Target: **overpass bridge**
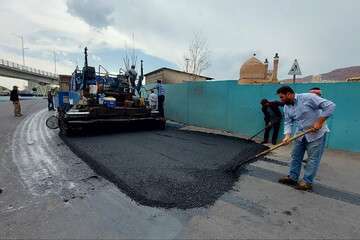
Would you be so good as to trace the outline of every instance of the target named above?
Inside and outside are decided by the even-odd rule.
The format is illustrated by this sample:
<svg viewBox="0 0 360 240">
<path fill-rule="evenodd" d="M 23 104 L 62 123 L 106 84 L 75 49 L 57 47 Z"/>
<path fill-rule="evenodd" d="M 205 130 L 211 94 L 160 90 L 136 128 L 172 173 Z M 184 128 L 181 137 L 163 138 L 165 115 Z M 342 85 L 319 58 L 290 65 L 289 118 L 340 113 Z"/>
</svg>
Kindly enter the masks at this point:
<svg viewBox="0 0 360 240">
<path fill-rule="evenodd" d="M 41 95 L 46 95 L 47 91 L 51 89 L 51 85 L 59 85 L 59 76 L 56 74 L 38 69 L 27 66 L 22 65 L 9 61 L 0 58 L 0 76 L 5 77 L 24 80 L 28 80 L 28 89 L 36 88 L 38 93 L 43 94 Z"/>
<path fill-rule="evenodd" d="M 49 85 L 53 84 L 58 85 L 58 82 L 59 76 L 56 74 L 27 66 L 22 65 L 9 61 L 1 59 L 0 60 L 0 76 L 4 77 L 20 79 L 35 83 L 42 85 Z"/>
</svg>

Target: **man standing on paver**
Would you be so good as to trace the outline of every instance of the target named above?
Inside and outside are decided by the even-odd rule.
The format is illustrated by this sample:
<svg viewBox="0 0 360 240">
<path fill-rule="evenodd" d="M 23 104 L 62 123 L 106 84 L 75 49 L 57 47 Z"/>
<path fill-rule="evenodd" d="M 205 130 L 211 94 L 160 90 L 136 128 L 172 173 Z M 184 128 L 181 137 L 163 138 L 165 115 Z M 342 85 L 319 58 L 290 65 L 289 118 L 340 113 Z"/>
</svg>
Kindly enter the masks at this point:
<svg viewBox="0 0 360 240">
<path fill-rule="evenodd" d="M 14 106 L 14 113 L 15 117 L 20 117 L 22 116 L 21 112 L 21 108 L 20 103 L 18 92 L 18 88 L 17 86 L 13 86 L 13 89 L 10 94 L 10 101 L 12 101 Z"/>
<path fill-rule="evenodd" d="M 279 108 L 280 106 L 284 106 L 284 104 L 278 101 L 273 101 L 271 102 L 264 98 L 261 102 L 262 107 L 262 111 L 264 115 L 265 126 L 265 130 L 264 139 L 262 143 L 263 144 L 268 143 L 270 133 L 271 129 L 273 129 L 272 142 L 273 145 L 276 145 L 280 128 L 282 118 L 282 114 Z"/>
<path fill-rule="evenodd" d="M 158 98 L 158 111 L 159 111 L 161 116 L 164 117 L 164 110 L 165 94 L 165 90 L 161 82 L 161 80 L 157 80 L 157 84 L 155 88 L 157 90 Z"/>
<path fill-rule="evenodd" d="M 319 167 L 322 156 L 325 148 L 326 136 L 329 130 L 325 122 L 334 112 L 336 105 L 332 102 L 322 98 L 313 93 L 295 94 L 293 89 L 287 86 L 285 86 L 278 89 L 277 93 L 282 102 L 285 104 L 284 111 L 285 118 L 284 127 L 284 132 L 285 136 L 283 142 L 288 144 L 292 134 L 292 127 L 296 126 L 296 132 L 305 131 L 312 128 L 313 132 L 307 134 L 302 138 L 295 141 L 291 157 L 292 158 L 289 173 L 289 175 L 280 179 L 279 182 L 283 184 L 296 186 L 296 189 L 306 191 L 312 189 L 312 185 Z M 305 151 L 308 153 L 308 163 L 306 167 L 303 180 L 298 183 Z"/>
</svg>

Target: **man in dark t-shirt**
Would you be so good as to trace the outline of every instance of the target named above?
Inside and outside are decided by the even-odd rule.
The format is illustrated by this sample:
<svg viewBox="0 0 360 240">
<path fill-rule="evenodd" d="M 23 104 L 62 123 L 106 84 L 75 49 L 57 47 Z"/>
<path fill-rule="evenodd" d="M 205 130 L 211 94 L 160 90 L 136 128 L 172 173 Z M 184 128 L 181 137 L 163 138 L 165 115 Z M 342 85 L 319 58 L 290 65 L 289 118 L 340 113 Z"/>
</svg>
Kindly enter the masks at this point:
<svg viewBox="0 0 360 240">
<path fill-rule="evenodd" d="M 266 127 L 264 136 L 264 140 L 261 144 L 268 143 L 268 142 L 271 129 L 273 129 L 272 142 L 274 146 L 277 142 L 279 132 L 282 119 L 282 114 L 279 108 L 280 107 L 285 105 L 278 101 L 273 101 L 271 102 L 264 98 L 261 102 L 262 107 L 262 111 L 264 115 L 265 127 Z"/>
<path fill-rule="evenodd" d="M 22 116 L 21 111 L 20 101 L 19 99 L 18 90 L 17 86 L 14 86 L 12 91 L 10 93 L 10 101 L 12 101 L 14 106 L 14 113 L 15 117 L 20 117 Z"/>
</svg>

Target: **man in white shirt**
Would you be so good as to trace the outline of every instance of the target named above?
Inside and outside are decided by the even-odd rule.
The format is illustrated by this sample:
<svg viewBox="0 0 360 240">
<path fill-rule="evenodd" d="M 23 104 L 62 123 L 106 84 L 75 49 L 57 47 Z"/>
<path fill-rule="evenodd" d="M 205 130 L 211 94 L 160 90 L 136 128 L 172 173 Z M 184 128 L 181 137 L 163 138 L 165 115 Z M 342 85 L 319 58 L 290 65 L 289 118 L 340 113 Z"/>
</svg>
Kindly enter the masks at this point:
<svg viewBox="0 0 360 240">
<path fill-rule="evenodd" d="M 158 99 L 158 95 L 156 94 L 155 93 L 153 89 L 152 88 L 151 93 L 149 96 L 149 103 L 152 110 L 156 110 L 157 109 Z"/>
</svg>

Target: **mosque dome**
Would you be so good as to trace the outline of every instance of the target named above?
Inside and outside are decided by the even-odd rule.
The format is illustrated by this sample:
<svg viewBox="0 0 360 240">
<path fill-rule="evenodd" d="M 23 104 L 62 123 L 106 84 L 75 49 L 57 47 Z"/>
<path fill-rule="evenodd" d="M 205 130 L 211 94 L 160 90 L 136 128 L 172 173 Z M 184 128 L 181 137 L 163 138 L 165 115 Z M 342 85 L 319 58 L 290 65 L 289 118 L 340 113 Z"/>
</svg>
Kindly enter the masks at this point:
<svg viewBox="0 0 360 240">
<path fill-rule="evenodd" d="M 266 69 L 266 65 L 260 61 L 260 60 L 255 57 L 252 57 L 248 60 L 241 66 L 240 71 L 240 79 L 264 79 L 266 75 L 267 70 Z"/>
</svg>

